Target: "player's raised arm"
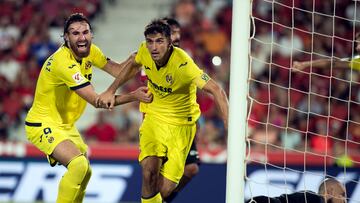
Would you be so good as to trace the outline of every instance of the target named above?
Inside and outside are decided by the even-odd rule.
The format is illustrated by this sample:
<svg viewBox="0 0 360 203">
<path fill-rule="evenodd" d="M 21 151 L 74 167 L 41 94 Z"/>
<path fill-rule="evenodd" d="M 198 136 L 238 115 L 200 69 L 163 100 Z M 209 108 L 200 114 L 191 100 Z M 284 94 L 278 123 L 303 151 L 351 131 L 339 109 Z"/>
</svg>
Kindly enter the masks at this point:
<svg viewBox="0 0 360 203">
<path fill-rule="evenodd" d="M 349 66 L 350 60 L 346 59 L 337 59 L 331 58 L 333 59 L 321 59 L 306 61 L 294 61 L 292 67 L 294 71 L 301 70 L 302 70 L 309 67 L 318 68 L 332 68 L 330 67 L 339 68 L 348 68 Z"/>
</svg>

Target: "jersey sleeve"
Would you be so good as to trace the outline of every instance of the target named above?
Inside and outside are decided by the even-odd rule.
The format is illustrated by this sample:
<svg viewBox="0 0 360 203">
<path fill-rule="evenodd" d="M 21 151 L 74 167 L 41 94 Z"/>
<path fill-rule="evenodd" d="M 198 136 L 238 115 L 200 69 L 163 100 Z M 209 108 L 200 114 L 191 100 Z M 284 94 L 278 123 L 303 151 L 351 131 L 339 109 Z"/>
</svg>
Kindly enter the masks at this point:
<svg viewBox="0 0 360 203">
<path fill-rule="evenodd" d="M 96 45 L 92 44 L 91 47 L 91 55 L 92 59 L 91 59 L 94 65 L 99 68 L 103 68 L 106 64 L 108 60 L 107 58 L 100 49 Z"/>
<path fill-rule="evenodd" d="M 348 68 L 354 69 L 360 71 L 360 58 L 358 57 L 356 57 L 352 59 L 349 65 L 350 67 Z"/>
<path fill-rule="evenodd" d="M 206 85 L 211 78 L 210 77 L 207 73 L 203 72 L 201 74 L 196 77 L 193 81 L 196 86 L 201 89 Z"/>
<path fill-rule="evenodd" d="M 143 60 L 144 56 L 145 53 L 147 48 L 146 47 L 146 43 L 144 42 L 143 41 L 140 45 L 140 46 L 135 57 L 135 62 L 138 64 L 143 64 Z"/>
<path fill-rule="evenodd" d="M 189 79 L 191 83 L 195 84 L 198 88 L 202 89 L 207 83 L 211 78 L 210 78 L 208 74 L 207 74 L 201 69 L 193 62 L 189 62 L 189 63 L 188 67 L 184 68 L 183 77 L 183 78 L 187 78 Z"/>
<path fill-rule="evenodd" d="M 75 90 L 86 86 L 90 84 L 89 80 L 85 78 L 82 74 L 80 70 L 80 66 L 78 64 L 72 63 L 74 64 L 68 63 L 60 63 L 60 65 L 55 69 L 55 73 L 60 80 L 65 83 L 66 87 L 67 85 L 71 90 Z"/>
</svg>

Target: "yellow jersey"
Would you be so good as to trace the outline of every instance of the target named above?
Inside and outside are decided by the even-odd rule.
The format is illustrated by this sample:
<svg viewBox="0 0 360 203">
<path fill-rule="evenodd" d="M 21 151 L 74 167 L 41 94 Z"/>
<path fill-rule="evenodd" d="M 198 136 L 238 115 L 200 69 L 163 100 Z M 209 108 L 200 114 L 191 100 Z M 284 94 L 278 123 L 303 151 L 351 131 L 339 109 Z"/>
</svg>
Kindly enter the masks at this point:
<svg viewBox="0 0 360 203">
<path fill-rule="evenodd" d="M 52 55 L 47 59 L 42 67 L 37 83 L 33 104 L 27 115 L 26 120 L 27 122 L 40 123 L 44 121 L 53 123 L 57 125 L 72 125 L 79 119 L 85 108 L 87 102 L 74 92 L 74 90 L 90 85 L 92 74 L 92 65 L 101 68 L 107 63 L 107 59 L 102 52 L 96 45 L 92 44 L 90 48 L 90 54 L 86 57 L 79 61 L 76 60 L 71 50 L 67 46 L 63 45 Z"/>
<path fill-rule="evenodd" d="M 200 109 L 196 99 L 196 95 L 197 87 L 202 89 L 206 83 L 210 80 L 210 77 L 200 69 L 185 51 L 176 47 L 172 47 L 173 50 L 169 59 L 165 66 L 158 68 L 152 58 L 151 55 L 146 46 L 146 42 L 142 42 L 135 58 L 136 63 L 141 64 L 148 79 L 148 86 L 153 95 L 153 101 L 150 103 L 140 103 L 140 111 L 146 114 L 158 117 L 161 120 L 170 124 L 181 125 L 192 124 L 196 122 L 200 115 Z"/>
<path fill-rule="evenodd" d="M 350 63 L 350 68 L 355 70 L 360 71 L 360 57 L 358 56 L 354 58 L 353 58 Z"/>
</svg>

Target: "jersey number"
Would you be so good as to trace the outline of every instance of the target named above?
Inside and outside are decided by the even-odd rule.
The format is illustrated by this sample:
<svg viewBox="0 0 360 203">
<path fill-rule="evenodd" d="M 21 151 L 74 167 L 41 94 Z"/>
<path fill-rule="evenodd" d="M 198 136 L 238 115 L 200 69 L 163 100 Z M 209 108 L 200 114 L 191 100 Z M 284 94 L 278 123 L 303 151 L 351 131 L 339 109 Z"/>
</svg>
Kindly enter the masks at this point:
<svg viewBox="0 0 360 203">
<path fill-rule="evenodd" d="M 52 57 L 50 58 L 49 59 L 47 62 L 45 69 L 50 72 L 50 69 L 51 63 L 53 59 Z"/>
<path fill-rule="evenodd" d="M 51 128 L 47 127 L 49 128 L 44 128 L 43 131 L 45 133 L 40 136 L 40 142 L 42 142 L 42 139 L 44 135 L 45 134 L 46 139 L 48 136 L 47 135 L 52 133 Z"/>
<path fill-rule="evenodd" d="M 88 79 L 90 82 L 92 77 L 92 76 L 91 72 L 90 74 L 85 74 L 84 77 Z"/>
</svg>

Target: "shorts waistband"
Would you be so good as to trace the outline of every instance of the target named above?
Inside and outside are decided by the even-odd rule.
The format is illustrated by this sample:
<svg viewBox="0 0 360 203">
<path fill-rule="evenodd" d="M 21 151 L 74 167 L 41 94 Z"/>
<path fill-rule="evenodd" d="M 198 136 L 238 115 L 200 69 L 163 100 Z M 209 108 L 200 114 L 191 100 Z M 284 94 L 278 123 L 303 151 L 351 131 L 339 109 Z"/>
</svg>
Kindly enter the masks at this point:
<svg viewBox="0 0 360 203">
<path fill-rule="evenodd" d="M 25 121 L 25 125 L 35 127 L 41 127 L 42 125 L 42 123 L 34 123 Z"/>
</svg>

